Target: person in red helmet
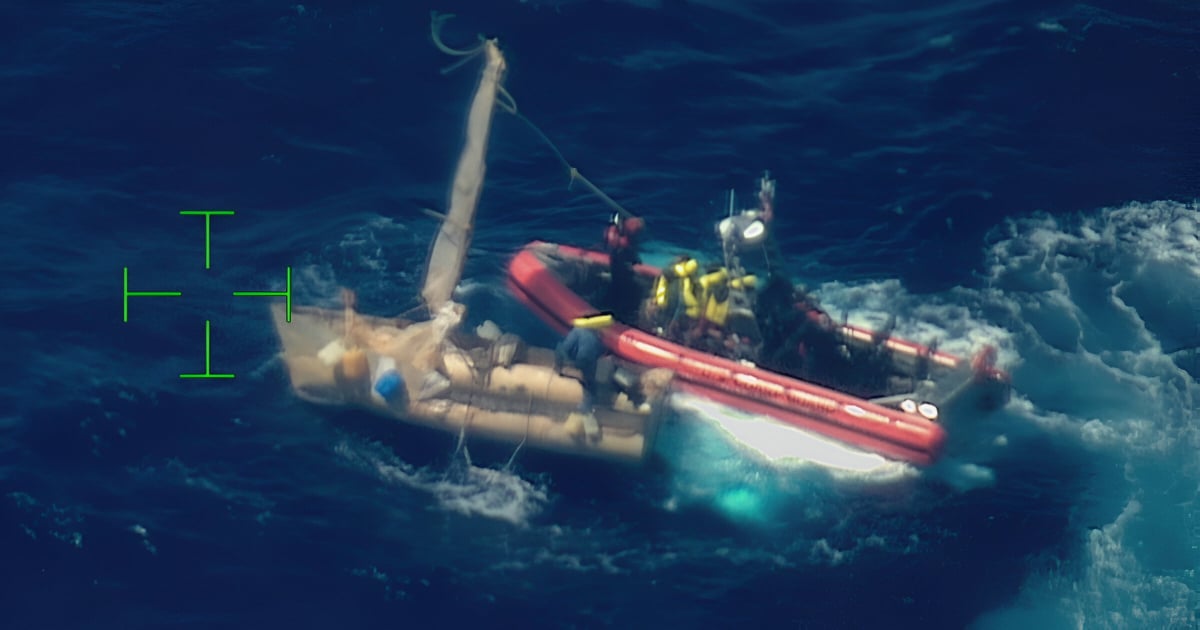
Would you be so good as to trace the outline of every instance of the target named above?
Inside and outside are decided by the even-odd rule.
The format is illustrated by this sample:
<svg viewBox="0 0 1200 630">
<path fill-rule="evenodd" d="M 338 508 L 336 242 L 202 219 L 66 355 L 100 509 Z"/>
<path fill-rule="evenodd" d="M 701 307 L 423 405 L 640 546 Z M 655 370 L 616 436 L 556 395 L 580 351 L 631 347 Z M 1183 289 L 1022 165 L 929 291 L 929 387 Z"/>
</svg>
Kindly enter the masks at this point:
<svg viewBox="0 0 1200 630">
<path fill-rule="evenodd" d="M 645 224 L 643 219 L 626 213 L 616 213 L 604 233 L 605 246 L 610 256 L 610 266 L 611 278 L 605 302 L 611 310 L 615 319 L 630 325 L 636 324 L 643 296 L 642 286 L 637 282 L 634 266 L 641 263 L 638 247 Z"/>
</svg>

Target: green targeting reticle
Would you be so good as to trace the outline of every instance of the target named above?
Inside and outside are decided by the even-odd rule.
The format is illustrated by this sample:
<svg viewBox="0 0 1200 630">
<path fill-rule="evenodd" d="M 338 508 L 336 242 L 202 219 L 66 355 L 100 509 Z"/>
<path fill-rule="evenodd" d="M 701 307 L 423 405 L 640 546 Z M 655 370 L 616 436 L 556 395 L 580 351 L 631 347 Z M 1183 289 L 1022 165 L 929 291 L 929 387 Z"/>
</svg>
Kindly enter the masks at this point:
<svg viewBox="0 0 1200 630">
<path fill-rule="evenodd" d="M 129 323 L 129 297 L 182 297 L 181 291 L 129 291 L 129 268 L 123 267 L 123 323 Z M 205 369 L 203 373 L 183 373 L 178 376 L 185 379 L 231 379 L 236 376 L 231 373 L 213 373 L 211 369 L 211 321 L 205 320 Z M 181 210 L 179 215 L 200 215 L 205 217 L 205 269 L 211 269 L 211 216 L 231 216 L 236 213 L 231 210 Z M 286 291 L 235 291 L 231 294 L 236 297 L 286 297 L 286 321 L 291 323 L 292 291 L 291 280 L 292 276 L 290 265 L 286 269 Z"/>
<path fill-rule="evenodd" d="M 186 210 L 180 211 L 180 215 L 201 215 L 205 217 L 205 270 L 210 269 L 211 261 L 210 249 L 211 219 L 212 215 L 227 216 L 231 216 L 236 213 L 231 210 Z"/>
</svg>

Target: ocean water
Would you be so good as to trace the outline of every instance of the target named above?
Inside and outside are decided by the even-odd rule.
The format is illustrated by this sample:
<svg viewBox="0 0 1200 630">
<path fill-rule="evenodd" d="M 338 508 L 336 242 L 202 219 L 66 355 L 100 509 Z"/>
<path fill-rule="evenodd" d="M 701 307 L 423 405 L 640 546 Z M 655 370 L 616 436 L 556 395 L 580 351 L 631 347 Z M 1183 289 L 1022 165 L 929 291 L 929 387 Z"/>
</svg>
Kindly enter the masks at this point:
<svg viewBox="0 0 1200 630">
<path fill-rule="evenodd" d="M 1190 1 L 1105 2 L 654 0 L 398 3 L 177 2 L 15 2 L 0 8 L 0 217 L 5 339 L 0 414 L 0 625 L 6 628 L 496 627 L 861 628 L 1193 628 L 1200 613 L 1200 436 L 1195 415 L 1200 359 L 1200 9 Z M 336 305 L 340 286 L 357 290 L 362 311 L 391 315 L 413 308 L 436 211 L 444 207 L 478 64 L 458 68 L 429 41 L 430 10 L 457 13 L 443 31 L 448 44 L 469 47 L 478 32 L 499 38 L 509 63 L 506 85 L 518 107 L 582 173 L 650 224 L 649 256 L 715 249 L 711 229 L 733 187 L 746 203 L 763 169 L 777 178 L 780 235 L 794 272 L 834 312 L 873 326 L 896 314 L 899 333 L 962 353 L 992 342 L 1014 377 L 1014 400 L 996 414 L 953 419 L 947 458 L 925 470 L 852 453 L 821 466 L 806 460 L 812 444 L 783 446 L 776 428 L 702 400 L 679 397 L 651 468 L 627 469 L 470 442 L 304 405 L 291 395 L 267 312 L 273 297 L 231 297 L 233 291 L 283 291 L 290 266 L 297 303 Z M 505 295 L 500 279 L 507 256 L 529 239 L 597 243 L 607 209 L 575 185 L 547 145 L 516 117 L 498 113 L 468 277 L 458 292 L 473 314 L 546 344 L 555 338 Z M 211 326 L 210 370 L 237 375 L 228 381 L 179 379 L 205 368 L 205 321 Z M 210 266 L 205 268 L 204 218 L 178 214 L 196 208 L 234 211 L 211 219 Z M 133 291 L 181 291 L 180 297 L 132 297 L 123 322 L 123 269 Z"/>
</svg>

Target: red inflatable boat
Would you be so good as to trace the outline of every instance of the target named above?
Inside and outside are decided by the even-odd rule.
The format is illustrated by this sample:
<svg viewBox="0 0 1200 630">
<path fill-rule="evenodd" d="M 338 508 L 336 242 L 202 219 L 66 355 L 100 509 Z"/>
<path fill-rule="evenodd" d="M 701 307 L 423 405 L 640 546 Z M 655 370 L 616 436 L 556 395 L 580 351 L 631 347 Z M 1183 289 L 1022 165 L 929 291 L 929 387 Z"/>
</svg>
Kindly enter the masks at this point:
<svg viewBox="0 0 1200 630">
<path fill-rule="evenodd" d="M 891 459 L 927 466 L 939 456 L 947 436 L 938 416 L 951 407 L 960 408 L 963 401 L 994 408 L 1008 398 L 1009 376 L 994 366 L 995 351 L 987 347 L 970 361 L 908 341 L 847 325 L 834 325 L 829 329 L 844 357 L 867 352 L 882 358 L 888 373 L 872 387 L 840 385 L 834 380 L 819 386 L 817 378 L 804 378 L 759 366 L 750 360 L 728 358 L 686 346 L 622 323 L 617 323 L 599 331 L 606 346 L 618 357 L 646 366 L 668 368 L 676 372 L 675 387 L 745 411 L 767 415 L 797 427 Z M 513 257 L 508 268 L 508 283 L 515 296 L 555 329 L 566 333 L 573 319 L 607 309 L 603 297 L 609 281 L 609 257 L 605 253 L 552 243 L 532 242 Z M 648 297 L 661 270 L 640 264 L 634 270 Z"/>
</svg>

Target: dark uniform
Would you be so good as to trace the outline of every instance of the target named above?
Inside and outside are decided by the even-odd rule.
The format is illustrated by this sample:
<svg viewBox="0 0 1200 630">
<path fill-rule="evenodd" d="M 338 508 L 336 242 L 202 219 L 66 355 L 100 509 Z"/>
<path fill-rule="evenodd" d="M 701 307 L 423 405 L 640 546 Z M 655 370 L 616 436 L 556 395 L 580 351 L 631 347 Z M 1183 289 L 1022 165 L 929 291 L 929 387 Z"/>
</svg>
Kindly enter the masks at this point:
<svg viewBox="0 0 1200 630">
<path fill-rule="evenodd" d="M 617 320 L 627 324 L 636 324 L 638 317 L 638 312 L 643 297 L 641 288 L 637 282 L 634 266 L 641 262 L 638 252 L 638 244 L 644 224 L 642 218 L 618 215 L 614 216 L 612 224 L 607 227 L 605 233 L 605 244 L 610 256 L 610 281 L 606 302 Z"/>
</svg>

